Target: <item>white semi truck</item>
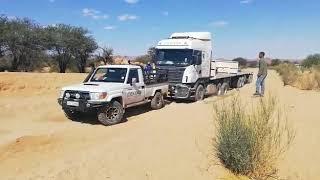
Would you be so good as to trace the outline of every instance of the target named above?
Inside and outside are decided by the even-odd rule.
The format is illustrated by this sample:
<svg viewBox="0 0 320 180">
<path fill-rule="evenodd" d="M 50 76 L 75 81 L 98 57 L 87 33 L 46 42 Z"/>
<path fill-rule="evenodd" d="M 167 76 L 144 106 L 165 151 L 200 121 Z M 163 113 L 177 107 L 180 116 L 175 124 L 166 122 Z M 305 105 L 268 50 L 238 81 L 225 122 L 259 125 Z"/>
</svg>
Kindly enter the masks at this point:
<svg viewBox="0 0 320 180">
<path fill-rule="evenodd" d="M 228 61 L 217 61 L 213 59 L 211 32 L 185 32 L 183 33 L 174 33 L 167 39 L 162 40 L 157 44 L 156 49 L 155 62 L 159 71 L 166 71 L 169 83 L 169 95 L 176 99 L 191 99 L 195 101 L 202 100 L 206 94 L 213 94 L 222 95 L 226 93 L 229 88 L 239 88 L 252 81 L 253 75 L 252 73 L 244 72 L 240 72 L 238 62 Z"/>
</svg>

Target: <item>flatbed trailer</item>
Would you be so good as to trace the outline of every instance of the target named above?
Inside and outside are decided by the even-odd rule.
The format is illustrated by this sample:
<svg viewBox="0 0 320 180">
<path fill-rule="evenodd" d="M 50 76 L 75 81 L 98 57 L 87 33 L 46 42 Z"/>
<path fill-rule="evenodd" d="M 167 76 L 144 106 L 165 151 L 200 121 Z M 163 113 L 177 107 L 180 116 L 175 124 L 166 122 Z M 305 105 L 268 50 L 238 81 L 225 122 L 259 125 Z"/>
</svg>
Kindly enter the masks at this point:
<svg viewBox="0 0 320 180">
<path fill-rule="evenodd" d="M 204 96 L 213 95 L 221 96 L 226 94 L 228 90 L 241 88 L 246 84 L 252 83 L 253 77 L 253 73 L 247 72 L 240 72 L 235 74 L 221 73 L 217 73 L 216 76 L 208 78 L 204 78 L 198 81 L 194 84 L 177 84 L 173 83 L 169 84 L 169 95 L 176 99 L 188 99 L 196 101 L 200 100 L 204 98 Z"/>
</svg>

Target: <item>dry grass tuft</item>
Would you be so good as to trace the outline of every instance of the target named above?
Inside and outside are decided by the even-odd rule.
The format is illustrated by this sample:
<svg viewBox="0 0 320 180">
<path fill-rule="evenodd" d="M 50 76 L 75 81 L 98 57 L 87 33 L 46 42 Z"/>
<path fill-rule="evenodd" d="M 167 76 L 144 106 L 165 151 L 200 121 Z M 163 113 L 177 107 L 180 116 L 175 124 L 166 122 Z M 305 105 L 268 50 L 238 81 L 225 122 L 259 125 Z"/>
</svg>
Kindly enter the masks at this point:
<svg viewBox="0 0 320 180">
<path fill-rule="evenodd" d="M 275 177 L 277 173 L 276 163 L 279 158 L 290 146 L 294 138 L 295 133 L 294 132 L 277 106 L 277 101 L 275 97 L 270 96 L 268 99 L 260 99 L 259 103 L 249 112 L 247 111 L 246 106 L 241 102 L 239 98 L 235 98 L 229 103 L 219 106 L 215 105 L 214 108 L 216 114 L 217 130 L 217 136 L 214 145 L 217 157 L 219 158 L 223 165 L 237 175 L 244 175 L 256 179 L 266 179 L 270 177 Z"/>
<path fill-rule="evenodd" d="M 274 68 L 276 69 L 276 70 L 280 75 L 281 76 L 284 83 L 284 85 L 293 85 L 296 81 L 299 76 L 299 70 L 294 64 L 284 63 Z"/>
<path fill-rule="evenodd" d="M 275 70 L 279 73 L 282 78 L 284 85 L 289 85 L 304 90 L 315 90 L 320 89 L 320 65 L 312 67 L 314 68 L 308 69 L 303 69 L 303 72 L 299 69 L 293 64 L 287 63 L 283 63 L 276 67 Z"/>
</svg>

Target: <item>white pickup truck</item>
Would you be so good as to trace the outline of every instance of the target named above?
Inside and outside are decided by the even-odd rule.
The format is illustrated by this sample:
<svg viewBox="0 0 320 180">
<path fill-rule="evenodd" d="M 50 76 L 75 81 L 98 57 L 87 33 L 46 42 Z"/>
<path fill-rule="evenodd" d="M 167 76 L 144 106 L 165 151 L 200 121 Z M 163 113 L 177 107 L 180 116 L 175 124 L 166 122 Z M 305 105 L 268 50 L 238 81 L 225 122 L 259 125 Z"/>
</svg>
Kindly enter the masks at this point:
<svg viewBox="0 0 320 180">
<path fill-rule="evenodd" d="M 97 117 L 100 122 L 105 125 L 113 125 L 121 122 L 126 108 L 148 103 L 151 103 L 151 109 L 161 109 L 164 105 L 164 96 L 166 96 L 168 92 L 168 86 L 167 79 L 165 74 L 150 74 L 146 75 L 140 66 L 132 65 L 107 65 L 105 66 L 100 66 L 90 73 L 84 82 L 80 84 L 64 87 L 61 90 L 58 102 L 69 119 L 76 120 L 80 115 L 82 113 L 93 111 L 97 113 Z"/>
</svg>

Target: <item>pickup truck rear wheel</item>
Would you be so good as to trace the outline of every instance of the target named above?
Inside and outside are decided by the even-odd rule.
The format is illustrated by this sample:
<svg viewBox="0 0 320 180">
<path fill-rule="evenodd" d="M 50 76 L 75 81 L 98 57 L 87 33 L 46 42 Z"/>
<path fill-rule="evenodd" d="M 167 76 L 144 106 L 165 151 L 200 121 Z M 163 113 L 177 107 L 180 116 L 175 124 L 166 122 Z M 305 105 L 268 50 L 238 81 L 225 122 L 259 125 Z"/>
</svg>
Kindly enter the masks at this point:
<svg viewBox="0 0 320 180">
<path fill-rule="evenodd" d="M 198 84 L 198 86 L 195 93 L 194 101 L 197 102 L 195 101 L 200 101 L 204 99 L 205 91 L 204 87 L 202 87 L 204 86 L 200 84 L 199 86 Z"/>
<path fill-rule="evenodd" d="M 122 106 L 118 101 L 114 101 L 105 107 L 101 108 L 98 112 L 97 117 L 98 115 L 98 120 L 104 125 L 108 126 L 117 124 L 121 122 L 124 114 L 124 111 Z"/>
<path fill-rule="evenodd" d="M 153 110 L 157 110 L 162 108 L 163 106 L 164 108 L 164 100 L 163 96 L 160 92 L 156 92 L 156 93 L 152 99 L 151 102 L 151 107 Z"/>
</svg>

